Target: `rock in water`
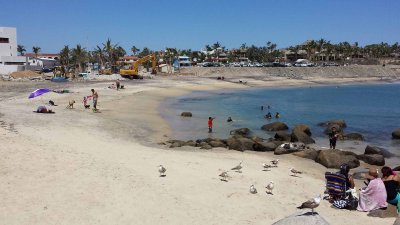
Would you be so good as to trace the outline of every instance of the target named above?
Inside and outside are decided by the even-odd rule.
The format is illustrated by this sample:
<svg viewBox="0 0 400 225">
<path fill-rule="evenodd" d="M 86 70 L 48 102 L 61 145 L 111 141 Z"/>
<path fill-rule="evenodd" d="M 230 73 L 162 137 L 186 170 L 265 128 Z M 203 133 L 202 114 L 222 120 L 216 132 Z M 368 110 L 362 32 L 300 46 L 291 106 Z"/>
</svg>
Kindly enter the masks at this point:
<svg viewBox="0 0 400 225">
<path fill-rule="evenodd" d="M 346 140 L 354 140 L 363 141 L 365 140 L 363 135 L 358 133 L 349 133 L 344 135 L 343 134 L 343 139 Z"/>
<path fill-rule="evenodd" d="M 318 124 L 318 126 L 321 126 L 326 127 L 332 124 L 336 124 L 342 128 L 346 128 L 347 126 L 346 122 L 342 119 L 338 119 L 336 120 L 332 120 L 323 122 Z"/>
<path fill-rule="evenodd" d="M 241 128 L 237 129 L 230 131 L 230 135 L 235 135 L 244 136 L 244 137 L 248 136 L 251 132 L 249 128 Z"/>
<path fill-rule="evenodd" d="M 311 216 L 311 212 L 303 213 L 305 212 L 300 212 L 289 216 L 274 223 L 272 224 L 275 225 L 329 225 L 329 223 L 322 217 L 317 213 Z"/>
<path fill-rule="evenodd" d="M 364 155 L 375 154 L 379 154 L 386 158 L 389 158 L 394 156 L 396 155 L 392 153 L 385 149 L 375 146 L 371 145 L 367 145 L 365 149 Z"/>
<path fill-rule="evenodd" d="M 183 117 L 192 117 L 192 113 L 190 112 L 182 112 L 181 115 Z"/>
<path fill-rule="evenodd" d="M 262 130 L 269 131 L 275 131 L 288 130 L 288 126 L 284 123 L 280 122 L 274 122 L 272 123 L 263 125 L 261 128 Z"/>
<path fill-rule="evenodd" d="M 392 138 L 395 139 L 400 139 L 400 128 L 397 129 L 392 132 Z"/>
</svg>

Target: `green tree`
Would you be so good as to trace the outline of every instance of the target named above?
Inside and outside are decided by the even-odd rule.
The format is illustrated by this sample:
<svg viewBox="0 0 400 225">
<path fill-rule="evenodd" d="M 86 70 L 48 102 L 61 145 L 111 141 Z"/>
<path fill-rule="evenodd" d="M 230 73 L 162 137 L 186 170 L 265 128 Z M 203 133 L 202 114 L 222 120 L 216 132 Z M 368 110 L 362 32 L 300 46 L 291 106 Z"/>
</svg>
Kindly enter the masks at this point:
<svg viewBox="0 0 400 225">
<path fill-rule="evenodd" d="M 139 50 L 136 46 L 133 46 L 131 49 L 132 52 L 134 56 L 138 55 L 136 54 L 140 52 L 140 48 Z"/>
<path fill-rule="evenodd" d="M 25 55 L 24 54 L 25 51 L 26 53 L 26 50 L 24 46 L 22 45 L 18 45 L 17 48 L 17 52 L 20 53 L 21 56 Z"/>
<path fill-rule="evenodd" d="M 78 44 L 75 48 L 72 49 L 72 57 L 73 61 L 78 68 L 78 71 L 81 72 L 82 72 L 84 67 L 84 63 L 86 62 L 87 58 L 87 53 L 85 49 L 80 46 L 82 45 Z"/>
<path fill-rule="evenodd" d="M 60 64 L 63 66 L 69 66 L 70 62 L 70 50 L 68 45 L 65 45 L 63 49 L 60 52 Z"/>
</svg>

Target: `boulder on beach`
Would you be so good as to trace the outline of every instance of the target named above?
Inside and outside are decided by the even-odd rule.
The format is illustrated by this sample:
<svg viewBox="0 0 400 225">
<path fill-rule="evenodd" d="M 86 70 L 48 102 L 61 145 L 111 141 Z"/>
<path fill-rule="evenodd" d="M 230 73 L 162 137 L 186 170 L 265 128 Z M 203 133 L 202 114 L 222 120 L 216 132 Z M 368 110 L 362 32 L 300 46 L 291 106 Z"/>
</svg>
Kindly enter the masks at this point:
<svg viewBox="0 0 400 225">
<path fill-rule="evenodd" d="M 228 138 L 226 141 L 228 148 L 229 149 L 241 151 L 249 150 L 253 150 L 253 146 L 255 142 L 249 138 L 241 137 L 233 136 L 235 137 Z"/>
<path fill-rule="evenodd" d="M 192 113 L 190 112 L 182 112 L 181 115 L 183 117 L 192 117 Z"/>
<path fill-rule="evenodd" d="M 232 130 L 230 131 L 230 135 L 235 135 L 246 136 L 250 135 L 251 132 L 249 128 L 240 128 L 238 129 Z"/>
<path fill-rule="evenodd" d="M 360 164 L 359 160 L 356 158 L 356 154 L 351 152 L 343 151 L 335 149 L 331 149 L 329 150 L 322 150 L 318 155 L 318 156 L 315 161 L 328 168 L 334 168 L 339 169 L 342 164 L 344 163 L 348 164 L 350 168 L 355 168 L 359 166 Z"/>
<path fill-rule="evenodd" d="M 295 152 L 292 154 L 299 157 L 304 158 L 310 159 L 315 161 L 318 156 L 319 152 L 319 151 L 309 148 L 311 149 L 306 149 L 301 151 Z"/>
<path fill-rule="evenodd" d="M 400 128 L 397 129 L 392 132 L 392 138 L 395 139 L 400 139 Z"/>
<path fill-rule="evenodd" d="M 335 129 L 336 127 L 336 131 L 340 134 L 344 133 L 343 132 L 343 129 L 340 125 L 336 124 L 331 124 L 327 126 L 324 131 L 325 134 L 329 134 L 334 126 Z"/>
<path fill-rule="evenodd" d="M 275 149 L 274 154 L 277 155 L 288 154 L 293 153 L 302 150 L 306 149 L 305 148 L 305 144 L 301 142 L 296 142 L 294 143 L 286 143 L 282 144 Z"/>
<path fill-rule="evenodd" d="M 261 127 L 262 130 L 269 131 L 275 131 L 288 130 L 288 126 L 285 123 L 281 122 L 275 122 L 267 124 L 266 124 Z"/>
<path fill-rule="evenodd" d="M 344 140 L 354 140 L 363 141 L 365 140 L 363 135 L 359 133 L 350 133 L 342 135 Z"/>
<path fill-rule="evenodd" d="M 396 155 L 392 153 L 385 149 L 372 145 L 367 145 L 365 149 L 365 150 L 364 154 L 368 155 L 369 154 L 379 154 L 386 158 L 389 158 L 394 156 Z"/>
<path fill-rule="evenodd" d="M 313 135 L 312 134 L 309 126 L 305 124 L 298 124 L 294 126 L 293 131 L 302 132 L 306 133 L 309 136 Z"/>
<path fill-rule="evenodd" d="M 280 131 L 276 132 L 274 136 L 275 140 L 281 141 L 285 141 L 287 142 L 291 141 L 291 135 L 285 131 Z"/>
<path fill-rule="evenodd" d="M 299 129 L 295 129 L 297 130 L 293 130 L 291 136 L 291 141 L 294 142 L 302 142 L 306 144 L 311 144 L 315 143 L 315 140 L 311 138 L 308 134 Z"/>
<path fill-rule="evenodd" d="M 256 151 L 264 152 L 269 151 L 274 151 L 278 146 L 279 145 L 275 142 L 271 141 L 269 142 L 256 142 L 253 146 L 253 150 Z"/>
<path fill-rule="evenodd" d="M 366 163 L 371 164 L 369 165 L 384 166 L 385 164 L 385 160 L 383 156 L 379 154 L 363 154 L 361 155 L 357 155 L 357 159 L 364 161 Z"/>
<path fill-rule="evenodd" d="M 273 225 L 329 225 L 329 223 L 322 217 L 316 212 L 313 215 L 310 210 L 310 212 L 305 211 L 301 211 L 301 212 L 296 213 L 278 221 L 272 224 Z"/>
<path fill-rule="evenodd" d="M 168 140 L 170 141 L 166 141 L 171 144 L 170 147 L 171 148 L 181 147 L 185 145 L 186 142 L 185 141 L 177 140 Z"/>
<path fill-rule="evenodd" d="M 195 147 L 197 143 L 195 141 L 191 140 L 187 141 L 182 145 L 184 146 L 188 146 Z"/>
<path fill-rule="evenodd" d="M 212 147 L 220 147 L 225 148 L 227 147 L 225 143 L 223 141 L 219 140 L 213 140 L 209 142 L 209 145 Z"/>
</svg>

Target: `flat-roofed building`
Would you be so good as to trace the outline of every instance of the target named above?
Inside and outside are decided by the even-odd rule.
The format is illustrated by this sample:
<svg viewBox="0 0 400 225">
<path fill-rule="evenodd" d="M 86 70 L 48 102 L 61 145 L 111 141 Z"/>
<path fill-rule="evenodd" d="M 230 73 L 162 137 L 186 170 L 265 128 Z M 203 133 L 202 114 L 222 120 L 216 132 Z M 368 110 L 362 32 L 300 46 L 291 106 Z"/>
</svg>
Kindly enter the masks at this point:
<svg viewBox="0 0 400 225">
<path fill-rule="evenodd" d="M 24 65 L 26 61 L 26 58 L 21 56 L 17 56 L 17 39 L 16 28 L 10 27 L 0 27 L 0 74 L 9 74 L 13 72 L 18 71 L 24 70 Z"/>
</svg>

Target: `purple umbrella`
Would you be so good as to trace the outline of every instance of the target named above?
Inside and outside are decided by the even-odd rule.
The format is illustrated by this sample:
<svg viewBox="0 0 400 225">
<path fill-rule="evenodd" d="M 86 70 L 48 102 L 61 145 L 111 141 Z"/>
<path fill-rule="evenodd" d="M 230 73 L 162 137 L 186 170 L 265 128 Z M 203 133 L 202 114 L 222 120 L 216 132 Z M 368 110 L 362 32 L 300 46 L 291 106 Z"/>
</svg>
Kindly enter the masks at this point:
<svg viewBox="0 0 400 225">
<path fill-rule="evenodd" d="M 41 95 L 46 93 L 51 92 L 51 90 L 43 88 L 39 89 L 38 89 L 31 93 L 28 98 L 30 98 L 28 99 L 34 98 Z"/>
</svg>

